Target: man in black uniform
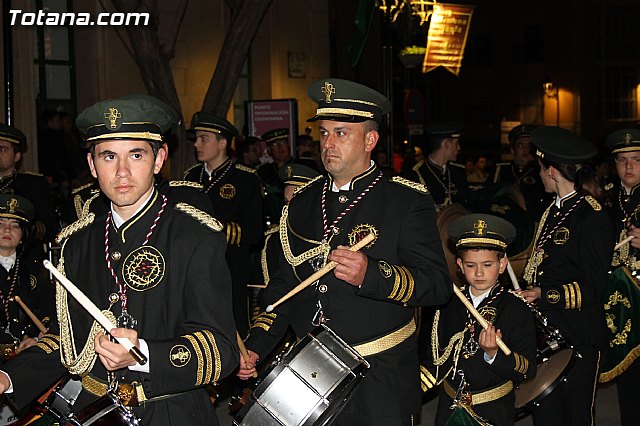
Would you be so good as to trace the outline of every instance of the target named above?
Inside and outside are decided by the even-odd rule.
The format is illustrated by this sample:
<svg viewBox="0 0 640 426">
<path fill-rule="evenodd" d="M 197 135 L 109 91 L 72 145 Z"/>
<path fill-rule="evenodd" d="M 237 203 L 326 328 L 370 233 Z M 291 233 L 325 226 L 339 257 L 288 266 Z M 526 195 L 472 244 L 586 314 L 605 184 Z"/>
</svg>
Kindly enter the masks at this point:
<svg viewBox="0 0 640 426">
<path fill-rule="evenodd" d="M 279 176 L 279 170 L 286 165 L 292 163 L 291 148 L 289 137 L 290 131 L 286 128 L 280 128 L 265 132 L 260 138 L 266 143 L 269 154 L 273 159 L 273 162 L 263 164 L 257 168 L 257 172 L 265 189 L 265 220 L 268 226 L 276 225 L 280 218 L 282 208 L 284 205 L 284 185 Z"/>
<path fill-rule="evenodd" d="M 427 133 L 428 133 L 430 153 L 426 159 L 416 164 L 413 169 L 407 172 L 403 177 L 422 184 L 426 186 L 431 194 L 435 203 L 437 211 L 454 203 L 464 203 L 467 189 L 467 179 L 464 166 L 454 162 L 460 150 L 459 139 L 462 135 L 464 126 L 462 122 L 452 122 L 450 123 L 434 123 L 428 126 Z"/>
<path fill-rule="evenodd" d="M 282 303 L 273 313 L 260 313 L 247 340 L 250 362 L 242 361 L 239 375 L 247 379 L 253 373 L 256 360 L 268 353 L 279 339 L 270 332 L 280 320 L 291 324 L 298 336 L 302 336 L 320 322 L 324 322 L 372 364 L 369 371 L 333 424 L 338 425 L 409 425 L 421 402 L 413 306 L 425 304 L 443 304 L 450 298 L 452 289 L 436 227 L 433 201 L 424 186 L 401 178 L 384 178 L 378 167 L 371 160 L 371 154 L 378 141 L 378 123 L 390 107 L 388 100 L 376 91 L 351 81 L 328 79 L 311 83 L 307 94 L 318 104 L 317 114 L 309 121 L 318 121 L 321 137 L 322 159 L 329 176 L 319 177 L 297 191 L 283 213 L 280 224 L 283 253 L 288 265 L 281 267 L 271 279 L 264 295 L 264 304 L 272 304 L 296 283 L 309 276 L 329 261 L 338 262 L 336 268 L 297 295 L 294 301 Z M 346 250 L 370 232 L 377 238 L 361 252 Z"/>
<path fill-rule="evenodd" d="M 233 139 L 237 134 L 235 127 L 225 119 L 203 112 L 195 113 L 192 120 L 190 132 L 194 133 L 196 138 L 194 144 L 199 163 L 186 171 L 184 179 L 202 185 L 202 190 L 210 199 L 217 219 L 222 222 L 226 232 L 227 246 L 226 257 L 232 277 L 234 317 L 239 332 L 245 334 L 249 326 L 248 283 L 256 282 L 257 272 L 251 268 L 250 249 L 259 243 L 262 237 L 262 187 L 254 169 L 233 162 L 228 155 L 228 150 Z"/>
<path fill-rule="evenodd" d="M 614 242 L 614 233 L 610 219 L 596 198 L 602 193 L 591 169 L 584 164 L 598 152 L 592 144 L 574 133 L 558 127 L 544 126 L 534 130 L 531 135 L 541 169 L 540 174 L 546 191 L 556 195 L 556 200 L 547 209 L 542 216 L 534 242 L 534 247 L 524 272 L 524 278 L 530 287 L 521 292 L 528 302 L 537 304 L 537 308 L 547 317 L 550 325 L 557 328 L 566 341 L 579 353 L 565 379 L 533 409 L 534 424 L 539 425 L 582 425 L 593 424 L 595 392 L 602 352 L 607 345 L 603 301 Z"/>
<path fill-rule="evenodd" d="M 515 184 L 524 198 L 526 210 L 533 221 L 539 221 L 542 214 L 553 198 L 545 192 L 539 173 L 539 167 L 532 152 L 531 131 L 537 127 L 530 124 L 521 124 L 511 129 L 508 135 L 511 153 L 513 157 L 513 161 L 497 163 L 487 179 L 487 183 L 498 183 Z"/>
<path fill-rule="evenodd" d="M 16 128 L 0 123 L 0 193 L 7 193 L 20 195 L 26 198 L 35 206 L 36 212 L 35 220 L 32 226 L 34 233 L 33 237 L 41 242 L 50 241 L 58 230 L 58 220 L 50 193 L 48 183 L 42 175 L 28 172 L 24 173 L 18 173 L 16 167 L 27 147 L 26 136 Z"/>
<path fill-rule="evenodd" d="M 621 183 L 607 191 L 609 208 L 615 228 L 616 242 L 621 246 L 613 252 L 612 266 L 615 268 L 610 275 L 605 300 L 605 310 L 608 320 L 609 351 L 600 376 L 600 382 L 608 382 L 615 379 L 618 387 L 618 397 L 620 409 L 621 425 L 630 426 L 637 423 L 636 406 L 640 397 L 640 363 L 637 359 L 637 355 L 640 351 L 640 329 L 636 321 L 640 307 L 640 290 L 638 286 L 637 272 L 640 267 L 640 183 L 640 129 L 621 129 L 610 134 L 607 138 L 607 144 L 615 158 L 615 166 Z M 628 241 L 629 236 L 634 238 Z"/>
<path fill-rule="evenodd" d="M 67 370 L 82 377 L 82 390 L 73 408 L 85 406 L 112 386 L 141 419 L 143 425 L 190 425 L 217 424 L 215 412 L 203 385 L 217 381 L 231 372 L 239 362 L 231 305 L 231 282 L 224 256 L 226 246 L 221 224 L 206 213 L 186 203 L 174 203 L 155 189 L 153 176 L 161 169 L 167 153 L 160 149 L 162 132 L 171 124 L 171 114 L 144 98 L 139 99 L 128 97 L 96 103 L 78 116 L 77 125 L 91 145 L 88 160 L 92 175 L 98 179 L 101 189 L 111 201 L 109 212 L 100 216 L 90 213 L 60 232 L 65 241 L 58 268 L 100 308 L 108 311 L 119 326 L 109 332 L 113 337 L 127 337 L 149 360 L 143 365 L 138 364 L 124 347 L 111 341 L 90 318 L 82 307 L 61 287 L 57 287 L 58 329 L 53 329 L 37 343 L 2 368 L 8 374 L 0 374 L 0 391 L 12 391 L 17 407 L 25 405 Z"/>
<path fill-rule="evenodd" d="M 478 311 L 491 324 L 485 331 L 456 296 L 436 315 L 433 327 L 433 335 L 437 338 L 429 348 L 427 361 L 421 367 L 421 378 L 423 391 L 427 391 L 439 383 L 443 384 L 440 394 L 436 424 L 443 425 L 452 417 L 464 414 L 462 410 L 481 417 L 493 425 L 512 425 L 515 417 L 514 391 L 518 384 L 528 377 L 533 377 L 536 370 L 536 338 L 533 317 L 529 308 L 520 297 L 505 289 L 499 282 L 499 277 L 507 268 L 506 247 L 515 238 L 516 228 L 505 220 L 488 214 L 471 214 L 458 218 L 448 229 L 449 237 L 456 245 L 458 265 L 465 277 L 468 285 L 460 289 Z M 500 337 L 511 351 L 507 356 L 498 349 L 496 337 Z"/>
</svg>

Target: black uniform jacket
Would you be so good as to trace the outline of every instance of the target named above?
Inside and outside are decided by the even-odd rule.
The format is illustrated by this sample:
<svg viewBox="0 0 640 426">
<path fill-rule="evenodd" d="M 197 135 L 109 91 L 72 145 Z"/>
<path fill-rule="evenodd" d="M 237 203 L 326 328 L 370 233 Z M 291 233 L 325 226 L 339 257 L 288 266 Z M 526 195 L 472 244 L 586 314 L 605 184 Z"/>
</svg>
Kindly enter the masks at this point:
<svg viewBox="0 0 640 426">
<path fill-rule="evenodd" d="M 149 346 L 149 374 L 122 369 L 117 372 L 125 383 L 140 382 L 147 398 L 177 393 L 171 398 L 148 403 L 134 410 L 146 425 L 193 425 L 216 424 L 215 412 L 203 385 L 214 382 L 232 372 L 239 360 L 232 314 L 230 277 L 224 258 L 225 243 L 220 223 L 205 213 L 183 203 L 173 204 L 169 202 L 160 215 L 164 198 L 155 190 L 151 199 L 142 210 L 115 230 L 112 223 L 108 224 L 109 240 L 109 258 L 120 283 L 126 284 L 128 311 L 138 322 L 136 329 Z M 70 334 L 67 327 L 72 327 L 77 353 L 81 351 L 87 339 L 92 321 L 86 312 L 71 296 L 67 296 L 69 321 L 61 299 L 66 293 L 58 289 L 57 302 L 60 337 L 53 331 L 40 340 L 37 346 L 29 349 L 4 366 L 13 381 L 15 402 L 22 407 L 62 372 L 60 346 L 68 355 Z M 91 214 L 62 231 L 68 238 L 64 244 L 59 267 L 100 309 L 109 309 L 110 294 L 118 294 L 118 288 L 105 260 L 105 240 L 106 216 L 95 217 Z M 89 375 L 104 382 L 107 377 L 101 362 L 97 359 Z M 96 397 L 83 390 L 76 405 L 82 406 Z M 110 309 L 117 317 L 121 314 L 121 304 L 118 300 Z M 147 244 L 142 245 L 155 220 L 155 226 Z M 89 342 L 89 348 L 93 353 L 93 342 Z"/>
<path fill-rule="evenodd" d="M 53 201 L 49 191 L 49 185 L 44 176 L 37 174 L 28 172 L 26 173 L 15 173 L 9 176 L 0 179 L 0 193 L 12 193 L 26 198 L 34 205 L 36 213 L 34 223 L 35 233 L 34 237 L 39 240 L 46 241 L 50 241 L 55 235 L 58 230 L 58 220 Z"/>
<path fill-rule="evenodd" d="M 458 164 L 449 162 L 444 169 L 440 167 L 428 159 L 427 159 L 416 164 L 412 170 L 407 171 L 403 177 L 421 183 L 427 187 L 438 210 L 447 205 L 447 193 L 450 194 L 451 203 L 464 203 L 466 200 L 466 192 L 468 188 L 466 173 L 464 167 Z"/>
<path fill-rule="evenodd" d="M 255 247 L 261 241 L 263 233 L 263 217 L 262 210 L 263 204 L 261 183 L 254 170 L 242 165 L 234 164 L 231 160 L 227 160 L 209 175 L 204 170 L 204 164 L 197 165 L 188 170 L 184 177 L 186 181 L 196 182 L 202 185 L 202 191 L 206 193 L 211 201 L 217 219 L 224 224 L 227 242 L 227 249 L 226 256 L 233 282 L 236 319 L 241 332 L 246 332 L 248 325 L 248 315 L 246 298 L 248 294 L 246 284 L 258 281 L 258 271 L 251 268 L 250 250 Z"/>
<path fill-rule="evenodd" d="M 508 357 L 499 349 L 491 365 L 484 360 L 484 351 L 479 346 L 475 355 L 465 358 L 463 349 L 458 358 L 457 369 L 464 371 L 464 380 L 468 383 L 467 391 L 473 394 L 495 388 L 509 381 L 513 382 L 513 389 L 526 378 L 531 377 L 536 374 L 536 335 L 533 316 L 528 306 L 522 299 L 497 284 L 477 308 L 486 320 L 492 322 L 502 333 L 502 339 L 512 352 Z M 439 357 L 452 337 L 460 331 L 464 331 L 463 343 L 467 343 L 470 337 L 468 311 L 458 298 L 454 297 L 445 308 L 440 311 L 439 320 L 432 325 L 438 336 Z M 446 380 L 452 388 L 457 390 L 462 376 L 453 372 L 455 350 L 437 371 L 433 363 L 431 347 L 427 352 L 431 357 L 421 365 L 421 381 L 423 392 L 431 389 L 439 382 Z M 513 424 L 515 392 L 511 391 L 500 399 L 472 407 L 476 413 L 492 424 Z M 453 399 L 441 390 L 436 424 L 444 424 L 452 412 L 449 408 Z M 474 339 L 477 343 L 482 327 L 474 321 Z M 468 286 L 462 290 L 470 301 Z"/>
<path fill-rule="evenodd" d="M 13 296 L 19 296 L 23 302 L 36 316 L 42 322 L 46 325 L 55 313 L 55 307 L 54 288 L 49 278 L 49 274 L 43 266 L 41 258 L 36 259 L 19 256 L 9 272 L 0 265 L 0 290 L 6 306 L 0 306 L 0 327 L 5 330 L 7 326 L 7 313 L 9 317 L 9 334 L 19 340 L 25 335 L 32 337 L 37 336 L 40 331 L 17 302 L 8 300 Z M 2 343 L 8 343 L 7 335 Z"/>
<path fill-rule="evenodd" d="M 553 197 L 545 191 L 544 186 L 539 175 L 540 169 L 534 161 L 523 167 L 518 167 L 511 162 L 505 162 L 503 163 L 497 163 L 491 171 L 487 180 L 487 184 L 492 183 L 500 183 L 515 184 L 522 194 L 524 198 L 526 208 L 533 220 L 539 221 L 542 214 L 546 206 L 551 202 Z"/>
<path fill-rule="evenodd" d="M 263 304 L 271 304 L 314 272 L 311 264 L 339 245 L 352 245 L 371 231 L 378 235 L 374 243 L 362 251 L 367 255 L 368 265 L 363 284 L 358 288 L 339 280 L 330 272 L 320 279 L 318 283 L 297 294 L 291 303 L 285 302 L 272 313 L 261 313 L 252 326 L 246 346 L 260 355 L 267 354 L 279 339 L 278 322 L 290 323 L 299 336 L 312 329 L 312 319 L 320 302 L 328 326 L 350 345 L 365 343 L 400 329 L 413 321 L 414 306 L 444 304 L 453 292 L 436 227 L 433 201 L 424 186 L 399 178 L 385 179 L 376 166 L 351 180 L 350 190 L 337 192 L 330 191 L 333 182 L 331 178 L 319 177 L 299 190 L 283 213 L 280 228 L 283 252 L 288 264 L 280 268 L 271 278 L 263 299 Z M 385 351 L 366 357 L 372 366 L 356 391 L 344 411 L 369 416 L 407 416 L 416 412 L 420 407 L 419 374 L 415 332 L 407 339 Z M 325 252 L 321 243 L 323 235 L 322 197 L 326 187 L 326 209 L 328 225 L 348 208 L 348 212 L 335 224 L 337 231 L 330 233 Z M 360 201 L 354 206 L 348 207 L 362 194 Z"/>
<path fill-rule="evenodd" d="M 600 347 L 603 343 L 605 322 L 603 306 L 603 297 L 607 284 L 614 240 L 614 232 L 610 218 L 595 199 L 576 193 L 562 200 L 560 208 L 553 203 L 543 215 L 534 247 L 540 247 L 544 250 L 541 262 L 533 275 L 533 280 L 541 289 L 541 296 L 537 303 L 539 308 L 547 317 L 551 325 L 557 327 L 570 344 L 580 347 Z M 525 278 L 532 262 L 531 259 L 525 271 Z"/>
<path fill-rule="evenodd" d="M 617 242 L 624 240 L 628 235 L 627 230 L 630 224 L 638 228 L 640 225 L 640 185 L 634 186 L 628 195 L 622 185 L 618 183 L 618 185 L 610 184 L 612 188 L 606 188 L 606 205 L 612 218 Z M 633 270 L 637 269 L 631 261 L 631 257 L 635 256 L 638 261 L 638 250 L 633 248 L 628 242 L 613 254 L 612 266 L 627 265 Z"/>
</svg>

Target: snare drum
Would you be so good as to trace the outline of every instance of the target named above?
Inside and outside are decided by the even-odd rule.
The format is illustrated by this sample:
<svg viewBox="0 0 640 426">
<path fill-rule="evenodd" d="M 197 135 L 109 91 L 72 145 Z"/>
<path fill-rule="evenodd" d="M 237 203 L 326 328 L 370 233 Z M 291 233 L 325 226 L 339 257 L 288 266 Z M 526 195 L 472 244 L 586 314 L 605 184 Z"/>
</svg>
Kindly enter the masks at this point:
<svg viewBox="0 0 640 426">
<path fill-rule="evenodd" d="M 515 392 L 515 409 L 522 409 L 532 404 L 538 403 L 551 393 L 566 377 L 579 353 L 565 341 L 559 330 L 549 325 L 546 317 L 537 310 L 532 308 L 536 322 L 537 340 L 537 372 L 535 376 L 522 382 Z"/>
<path fill-rule="evenodd" d="M 272 425 L 295 426 L 328 425 L 340 411 L 369 368 L 369 363 L 326 326 L 322 325 L 311 332 L 297 344 L 276 358 L 272 368 L 263 381 L 259 383 L 249 400 L 234 419 L 234 425 L 252 426 L 257 425 Z"/>
<path fill-rule="evenodd" d="M 111 392 L 107 392 L 107 394 L 87 406 L 72 417 L 65 425 L 70 426 L 91 426 L 140 426 L 140 420 L 128 409 L 123 405 L 119 397 Z"/>
</svg>

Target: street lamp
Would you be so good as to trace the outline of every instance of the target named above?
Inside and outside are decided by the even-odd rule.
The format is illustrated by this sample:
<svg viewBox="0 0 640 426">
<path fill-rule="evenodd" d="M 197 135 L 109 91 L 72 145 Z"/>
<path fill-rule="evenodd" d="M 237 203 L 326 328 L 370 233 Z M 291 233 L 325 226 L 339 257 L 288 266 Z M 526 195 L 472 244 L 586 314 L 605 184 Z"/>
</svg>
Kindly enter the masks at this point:
<svg viewBox="0 0 640 426">
<path fill-rule="evenodd" d="M 560 120 L 560 113 L 559 92 L 558 88 L 551 80 L 547 78 L 543 84 L 543 90 L 546 98 L 551 99 L 556 99 L 556 126 L 559 126 Z"/>
</svg>

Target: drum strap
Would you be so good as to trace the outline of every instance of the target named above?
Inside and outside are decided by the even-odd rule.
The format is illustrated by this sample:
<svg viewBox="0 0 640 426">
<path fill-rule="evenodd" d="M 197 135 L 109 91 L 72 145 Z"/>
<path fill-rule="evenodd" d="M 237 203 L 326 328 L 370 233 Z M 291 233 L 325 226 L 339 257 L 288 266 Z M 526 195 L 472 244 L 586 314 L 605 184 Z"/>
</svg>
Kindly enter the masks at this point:
<svg viewBox="0 0 640 426">
<path fill-rule="evenodd" d="M 138 382 L 134 382 L 130 384 L 119 384 L 117 392 L 122 400 L 125 406 L 139 406 L 148 403 L 171 398 L 187 392 L 181 392 L 163 395 L 151 398 L 147 398 L 144 392 L 142 385 Z M 107 393 L 107 384 L 101 380 L 90 375 L 82 377 L 82 387 L 87 391 L 95 396 L 101 397 Z M 136 395 L 130 395 L 133 391 Z"/>
<path fill-rule="evenodd" d="M 503 397 L 513 390 L 513 381 L 507 381 L 501 385 L 482 392 L 471 394 L 471 405 L 477 405 L 486 403 L 497 400 Z M 444 381 L 443 386 L 445 393 L 450 397 L 454 399 L 456 398 L 456 390 L 448 381 Z"/>
<path fill-rule="evenodd" d="M 392 348 L 403 342 L 413 334 L 415 333 L 416 329 L 415 321 L 412 319 L 411 321 L 401 328 L 381 337 L 367 343 L 360 344 L 353 347 L 362 357 L 365 357 L 377 354 Z"/>
</svg>

